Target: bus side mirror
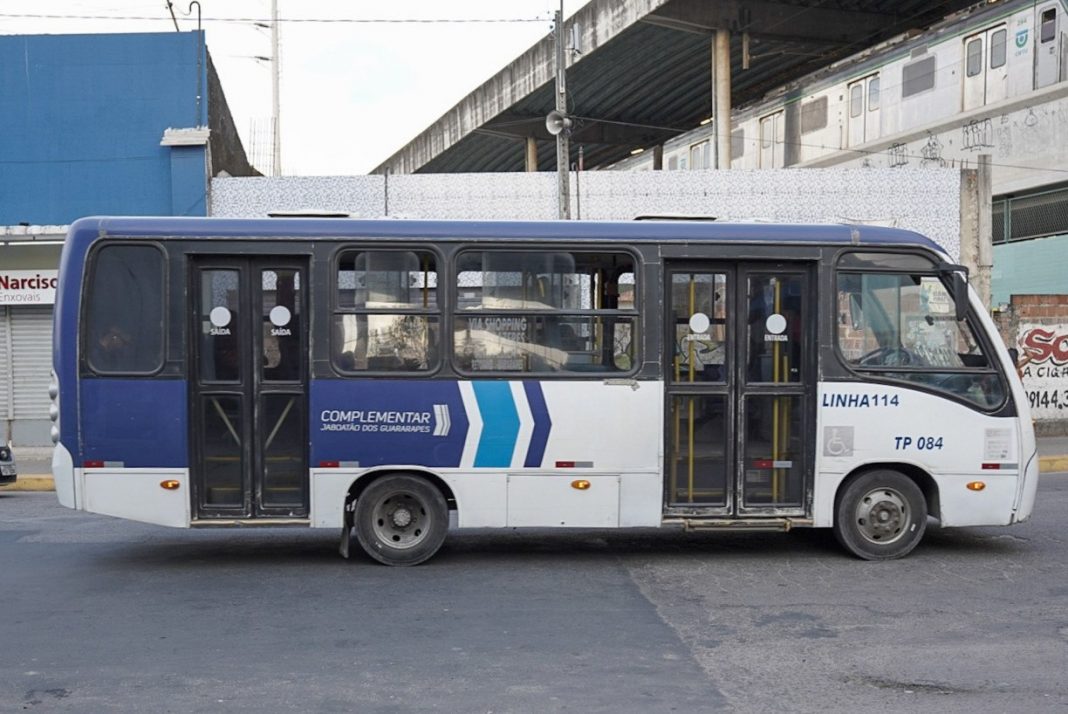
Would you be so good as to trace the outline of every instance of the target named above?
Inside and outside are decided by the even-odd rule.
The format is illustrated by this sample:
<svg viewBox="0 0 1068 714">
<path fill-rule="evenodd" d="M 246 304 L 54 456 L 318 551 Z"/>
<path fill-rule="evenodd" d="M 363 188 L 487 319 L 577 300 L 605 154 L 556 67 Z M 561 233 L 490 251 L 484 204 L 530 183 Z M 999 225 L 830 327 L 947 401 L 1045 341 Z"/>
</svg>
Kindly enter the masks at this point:
<svg viewBox="0 0 1068 714">
<path fill-rule="evenodd" d="M 1012 361 L 1013 365 L 1019 365 L 1019 352 L 1018 348 L 1014 347 L 1009 347 L 1008 350 L 1009 355 Z"/>
<path fill-rule="evenodd" d="M 968 279 L 968 268 L 962 265 L 944 264 L 939 267 L 940 274 L 949 277 L 949 290 L 955 306 L 955 318 L 958 322 L 964 320 L 967 314 L 969 302 Z"/>
<path fill-rule="evenodd" d="M 861 301 L 861 297 L 859 293 L 849 293 L 849 312 L 851 328 L 856 331 L 863 330 L 863 310 Z"/>
<path fill-rule="evenodd" d="M 958 322 L 964 320 L 968 311 L 968 284 L 966 275 L 959 272 L 952 273 L 953 295 L 955 307 L 955 317 Z"/>
</svg>

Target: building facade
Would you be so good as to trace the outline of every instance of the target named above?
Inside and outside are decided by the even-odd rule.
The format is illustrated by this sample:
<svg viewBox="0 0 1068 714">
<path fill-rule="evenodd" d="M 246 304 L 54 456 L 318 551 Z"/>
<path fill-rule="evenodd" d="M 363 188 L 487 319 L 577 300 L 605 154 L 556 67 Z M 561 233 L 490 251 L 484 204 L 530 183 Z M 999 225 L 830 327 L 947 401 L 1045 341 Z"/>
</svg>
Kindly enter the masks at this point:
<svg viewBox="0 0 1068 714">
<path fill-rule="evenodd" d="M 49 445 L 48 386 L 51 364 L 51 317 L 57 268 L 66 226 L 80 216 L 105 214 L 203 216 L 209 213 L 211 177 L 221 171 L 238 176 L 255 175 L 238 137 L 202 32 L 124 34 L 0 36 L 0 440 L 20 445 Z"/>
</svg>

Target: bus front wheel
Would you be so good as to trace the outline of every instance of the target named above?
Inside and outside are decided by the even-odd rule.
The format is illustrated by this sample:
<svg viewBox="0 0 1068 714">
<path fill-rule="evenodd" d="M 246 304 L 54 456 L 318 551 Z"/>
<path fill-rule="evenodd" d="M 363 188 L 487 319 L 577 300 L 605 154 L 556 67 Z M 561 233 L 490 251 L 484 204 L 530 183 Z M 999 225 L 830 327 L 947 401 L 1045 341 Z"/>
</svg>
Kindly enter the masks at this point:
<svg viewBox="0 0 1068 714">
<path fill-rule="evenodd" d="M 448 508 L 444 497 L 437 488 L 424 479 L 409 475 L 393 475 L 380 478 L 368 486 L 358 498 L 353 519 L 355 537 L 365 552 L 375 560 L 388 565 L 408 566 L 422 563 L 434 555 L 443 543 L 448 529 Z"/>
<path fill-rule="evenodd" d="M 923 537 L 927 520 L 926 500 L 921 490 L 914 481 L 898 471 L 888 470 L 875 470 L 861 475 L 850 483 L 841 494 L 836 505 L 834 531 L 838 542 L 851 553 L 864 560 L 885 560 L 903 557 L 913 550 Z"/>
</svg>

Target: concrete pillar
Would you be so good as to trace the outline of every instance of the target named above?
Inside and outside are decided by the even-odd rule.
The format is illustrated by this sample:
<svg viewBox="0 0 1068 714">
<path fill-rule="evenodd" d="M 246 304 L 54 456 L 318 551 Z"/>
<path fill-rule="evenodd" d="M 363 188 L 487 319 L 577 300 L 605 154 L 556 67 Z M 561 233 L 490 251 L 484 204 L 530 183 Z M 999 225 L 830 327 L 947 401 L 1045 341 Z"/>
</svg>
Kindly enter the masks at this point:
<svg viewBox="0 0 1068 714">
<path fill-rule="evenodd" d="M 977 173 L 978 226 L 977 235 L 978 239 L 975 288 L 988 312 L 991 307 L 991 287 L 993 256 L 992 233 L 992 182 L 991 155 L 983 154 L 978 157 L 979 162 Z"/>
<path fill-rule="evenodd" d="M 961 169 L 960 205 L 960 241 L 959 262 L 968 268 L 970 278 L 973 282 L 977 273 L 978 253 L 978 232 L 979 228 L 978 209 L 978 171 L 974 169 Z"/>
<path fill-rule="evenodd" d="M 714 110 L 715 132 L 717 139 L 716 163 L 719 170 L 730 169 L 731 157 L 731 94 L 730 35 L 728 30 L 720 29 L 715 34 L 713 58 Z"/>
<path fill-rule="evenodd" d="M 538 171 L 538 159 L 537 144 L 536 139 L 532 136 L 526 137 L 525 152 L 525 170 L 528 172 L 534 172 Z"/>
<path fill-rule="evenodd" d="M 992 189 L 990 155 L 980 155 L 978 169 L 962 169 L 961 174 L 960 242 L 960 263 L 969 268 L 969 281 L 985 306 L 989 309 L 991 296 L 992 250 Z"/>
</svg>

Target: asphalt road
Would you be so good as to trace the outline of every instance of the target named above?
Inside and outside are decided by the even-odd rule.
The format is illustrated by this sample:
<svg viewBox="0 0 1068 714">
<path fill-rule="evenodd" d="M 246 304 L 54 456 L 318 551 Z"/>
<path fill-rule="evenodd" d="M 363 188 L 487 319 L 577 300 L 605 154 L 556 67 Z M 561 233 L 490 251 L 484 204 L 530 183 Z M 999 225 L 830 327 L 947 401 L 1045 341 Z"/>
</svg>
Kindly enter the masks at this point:
<svg viewBox="0 0 1068 714">
<path fill-rule="evenodd" d="M 67 511 L 48 493 L 0 492 L 0 711 L 517 712 L 821 711 L 1064 712 L 1068 702 L 1068 474 L 1043 475 L 1034 519 L 1015 528 L 934 530 L 912 555 L 901 561 L 868 564 L 843 555 L 829 534 L 813 530 L 781 534 L 688 534 L 656 531 L 455 533 L 431 563 L 408 569 L 382 567 L 362 558 L 347 562 L 336 555 L 336 533 L 301 530 L 247 531 L 177 531 Z"/>
</svg>

